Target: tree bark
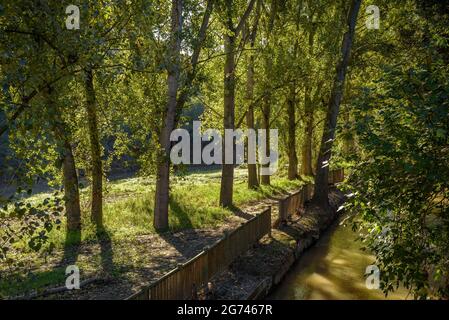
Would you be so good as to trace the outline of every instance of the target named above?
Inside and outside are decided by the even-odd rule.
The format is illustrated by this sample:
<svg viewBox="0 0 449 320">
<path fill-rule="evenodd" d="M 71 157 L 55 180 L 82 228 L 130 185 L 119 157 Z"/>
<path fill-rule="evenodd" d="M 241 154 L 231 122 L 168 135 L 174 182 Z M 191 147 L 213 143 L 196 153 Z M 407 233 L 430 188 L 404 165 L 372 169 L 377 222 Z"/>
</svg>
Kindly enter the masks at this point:
<svg viewBox="0 0 449 320">
<path fill-rule="evenodd" d="M 72 232 L 81 230 L 81 216 L 78 177 L 76 169 L 75 162 L 69 136 L 65 124 L 60 116 L 60 111 L 56 106 L 55 102 L 52 95 L 52 89 L 50 86 L 47 91 L 47 103 L 52 115 L 48 118 L 52 123 L 53 131 L 61 150 L 62 170 L 63 176 L 64 194 L 65 212 L 67 220 L 67 231 Z"/>
<path fill-rule="evenodd" d="M 312 148 L 313 144 L 314 113 L 314 107 L 312 103 L 311 92 L 312 91 L 311 82 L 312 80 L 310 76 L 305 81 L 304 109 L 305 118 L 304 135 L 304 139 L 302 149 L 302 158 L 301 173 L 305 176 L 313 176 L 312 160 L 313 156 Z M 308 43 L 309 61 L 314 58 L 314 48 L 315 26 L 311 25 L 308 36 Z M 311 68 L 312 63 L 309 63 L 309 68 Z M 310 69 L 310 70 L 312 74 L 312 69 Z"/>
<path fill-rule="evenodd" d="M 179 84 L 180 53 L 181 45 L 182 19 L 182 0 L 172 0 L 171 19 L 171 34 L 170 47 L 168 55 L 169 60 L 167 68 L 167 102 L 166 109 L 164 113 L 164 125 L 159 136 L 159 141 L 162 152 L 161 159 L 159 159 L 157 167 L 157 176 L 155 197 L 154 218 L 153 224 L 155 229 L 159 231 L 165 231 L 169 226 L 168 219 L 169 197 L 169 176 L 170 164 L 169 159 L 171 146 L 170 139 L 170 135 L 174 128 L 176 115 L 177 103 L 177 96 Z"/>
<path fill-rule="evenodd" d="M 246 115 L 247 128 L 255 130 L 254 104 L 253 106 L 254 90 L 254 86 L 255 82 L 254 77 L 254 55 L 251 49 L 254 49 L 259 17 L 260 10 L 261 4 L 260 0 L 257 5 L 256 16 L 253 28 L 249 36 L 250 38 L 250 46 L 251 50 L 249 54 L 248 60 L 247 75 L 246 94 L 246 98 L 248 105 L 248 109 Z M 257 188 L 259 184 L 257 173 L 257 164 L 255 163 L 252 164 L 248 163 L 248 188 L 253 189 Z M 247 148 L 249 153 L 248 143 Z M 249 27 L 248 30 L 249 33 Z"/>
<path fill-rule="evenodd" d="M 342 55 L 336 69 L 336 73 L 329 101 L 326 121 L 323 132 L 317 164 L 317 172 L 315 180 L 314 196 L 312 202 L 318 205 L 329 207 L 328 192 L 328 183 L 329 163 L 331 156 L 332 148 L 335 136 L 335 132 L 340 105 L 343 95 L 345 79 L 355 32 L 356 23 L 362 0 L 352 0 L 351 6 L 347 21 L 347 25 L 348 29 L 343 38 L 341 51 Z"/>
<path fill-rule="evenodd" d="M 101 156 L 101 150 L 99 136 L 97 113 L 97 105 L 95 91 L 93 83 L 93 72 L 90 68 L 86 70 L 85 79 L 85 84 L 86 104 L 88 120 L 89 135 L 92 166 L 92 188 L 91 219 L 98 227 L 102 227 L 103 223 L 102 200 L 103 174 Z"/>
<path fill-rule="evenodd" d="M 305 120 L 304 135 L 304 139 L 302 147 L 302 158 L 301 171 L 302 175 L 307 176 L 313 176 L 312 163 L 312 145 L 313 135 L 314 113 L 314 109 L 312 105 L 311 94 L 311 89 L 310 85 L 306 80 L 304 104 L 305 108 Z"/>
<path fill-rule="evenodd" d="M 254 58 L 251 54 L 250 61 L 248 66 L 247 75 L 247 98 L 249 103 L 247 112 L 246 116 L 247 126 L 248 129 L 254 129 L 255 126 L 254 121 L 254 108 L 252 98 L 253 100 L 254 78 Z M 257 176 L 257 163 L 248 163 L 248 188 L 258 188 L 259 184 Z M 249 148 L 247 148 L 247 149 L 249 153 Z"/>
<path fill-rule="evenodd" d="M 238 24 L 235 28 L 232 20 L 233 12 L 233 0 L 225 0 L 225 12 L 226 18 L 225 27 L 229 30 L 224 35 L 224 49 L 225 55 L 224 78 L 224 116 L 223 121 L 224 129 L 234 129 L 235 125 L 235 57 L 236 41 L 246 22 L 252 10 L 256 0 L 251 0 L 246 9 Z M 234 164 L 225 164 L 225 150 L 226 140 L 224 137 L 223 142 L 223 156 L 221 184 L 219 204 L 224 207 L 228 207 L 232 205 L 233 201 Z M 232 144 L 232 148 L 235 149 L 235 142 L 233 138 Z"/>
<path fill-rule="evenodd" d="M 288 171 L 288 180 L 294 180 L 298 178 L 298 162 L 296 150 L 296 102 L 295 87 L 293 86 L 290 91 L 290 96 L 287 102 L 288 112 L 288 156 L 289 160 Z"/>
<path fill-rule="evenodd" d="M 225 53 L 226 55 L 224 71 L 224 115 L 223 124 L 225 129 L 234 129 L 235 113 L 235 40 L 235 36 L 225 35 Z M 223 142 L 223 156 L 222 171 L 220 197 L 220 206 L 227 207 L 232 205 L 233 197 L 234 164 L 225 164 L 225 150 L 226 140 L 224 137 Z M 231 146 L 234 150 L 234 141 Z"/>
<path fill-rule="evenodd" d="M 72 148 L 68 140 L 65 140 L 63 147 L 64 152 L 63 165 L 63 173 L 64 195 L 65 207 L 67 219 L 67 231 L 81 231 L 81 215 L 79 194 L 78 179 Z"/>
<path fill-rule="evenodd" d="M 263 104 L 263 119 L 262 124 L 264 129 L 266 133 L 266 147 L 267 157 L 269 157 L 270 153 L 270 122 L 271 104 L 270 106 L 271 100 L 271 96 L 269 95 L 264 99 Z M 261 184 L 264 185 L 270 185 L 270 175 L 261 175 Z M 266 165 L 261 165 L 264 167 L 269 167 L 269 164 L 264 164 Z"/>
</svg>

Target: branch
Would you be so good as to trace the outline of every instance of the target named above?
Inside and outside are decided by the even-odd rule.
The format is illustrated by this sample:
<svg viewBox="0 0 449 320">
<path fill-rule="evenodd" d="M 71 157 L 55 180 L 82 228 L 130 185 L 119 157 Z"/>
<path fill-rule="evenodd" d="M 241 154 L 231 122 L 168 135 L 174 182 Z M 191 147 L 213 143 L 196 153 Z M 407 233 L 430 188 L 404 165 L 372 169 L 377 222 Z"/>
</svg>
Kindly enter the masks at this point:
<svg viewBox="0 0 449 320">
<path fill-rule="evenodd" d="M 57 47 L 51 42 L 43 35 L 40 33 L 39 33 L 28 31 L 13 29 L 5 29 L 2 31 L 9 33 L 15 33 L 20 34 L 33 36 L 41 38 L 45 43 L 47 43 L 50 48 L 54 50 L 58 53 L 60 59 L 62 60 L 63 64 L 65 64 L 64 54 L 60 51 L 58 47 Z"/>
<path fill-rule="evenodd" d="M 206 32 L 209 25 L 209 22 L 210 18 L 213 8 L 214 0 L 208 0 L 203 19 L 198 35 L 198 39 L 191 58 L 191 62 L 193 70 L 192 72 L 195 73 L 196 66 L 198 62 L 200 52 L 204 41 L 206 36 Z"/>
<path fill-rule="evenodd" d="M 254 6 L 256 0 L 251 0 L 245 12 L 241 18 L 235 30 L 235 37 L 237 37 L 242 30 L 244 25 L 252 10 Z"/>
<path fill-rule="evenodd" d="M 242 116 L 235 127 L 237 129 L 242 125 L 243 121 L 245 118 L 247 114 L 248 110 L 246 110 L 243 114 Z"/>
<path fill-rule="evenodd" d="M 207 6 L 204 14 L 203 19 L 198 35 L 198 41 L 194 49 L 191 59 L 192 69 L 187 73 L 185 82 L 183 83 L 181 88 L 180 93 L 177 99 L 177 111 L 181 110 L 189 97 L 188 87 L 190 87 L 195 77 L 196 72 L 196 68 L 199 62 L 198 61 L 201 49 L 206 36 L 206 32 L 209 25 L 209 21 L 213 8 L 213 4 L 215 0 L 208 0 Z M 176 116 L 175 123 L 175 127 L 177 124 L 179 116 Z"/>
<path fill-rule="evenodd" d="M 44 89 L 52 85 L 60 80 L 66 76 L 78 73 L 79 72 L 83 70 L 81 68 L 80 70 L 76 70 L 67 74 L 64 74 L 56 78 L 49 82 L 47 82 L 41 85 L 38 89 L 34 89 L 29 95 L 23 98 L 22 99 L 22 103 L 16 105 L 20 106 L 19 107 L 14 113 L 10 119 L 5 121 L 4 122 L 0 127 L 0 136 L 1 136 L 7 131 L 8 127 L 9 127 L 8 122 L 12 122 L 16 120 L 22 113 L 25 109 L 27 109 L 31 107 L 28 103 L 39 93 Z"/>
<path fill-rule="evenodd" d="M 276 117 L 271 117 L 271 121 L 269 123 L 269 127 L 271 127 L 271 126 L 274 122 L 279 116 L 284 109 L 284 108 L 283 104 L 278 110 L 276 115 L 274 116 Z"/>
<path fill-rule="evenodd" d="M 9 126 L 8 127 L 8 122 L 15 121 L 18 117 L 26 108 L 30 108 L 30 106 L 25 104 L 17 104 L 19 107 L 14 113 L 10 119 L 9 120 L 5 120 L 3 124 L 0 127 L 0 136 L 2 136 L 7 130 Z"/>
<path fill-rule="evenodd" d="M 210 110 L 215 114 L 220 117 L 222 117 L 222 114 L 213 108 L 209 105 L 200 97 L 198 97 L 198 98 L 203 105 Z"/>
</svg>

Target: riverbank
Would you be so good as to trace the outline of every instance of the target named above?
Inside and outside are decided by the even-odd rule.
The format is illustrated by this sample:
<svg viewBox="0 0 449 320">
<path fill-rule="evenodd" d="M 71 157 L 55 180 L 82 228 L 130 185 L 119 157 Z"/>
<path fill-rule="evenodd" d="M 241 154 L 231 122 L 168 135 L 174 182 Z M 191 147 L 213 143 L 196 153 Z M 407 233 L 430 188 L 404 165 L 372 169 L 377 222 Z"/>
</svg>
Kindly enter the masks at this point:
<svg viewBox="0 0 449 320">
<path fill-rule="evenodd" d="M 50 299 L 124 299 L 139 290 L 142 286 L 150 284 L 177 266 L 201 252 L 205 247 L 213 244 L 227 232 L 231 232 L 261 210 L 268 198 L 280 197 L 302 185 L 301 181 L 290 181 L 282 177 L 273 177 L 272 186 L 264 186 L 257 190 L 247 190 L 244 169 L 236 169 L 234 196 L 236 207 L 229 209 L 225 209 L 218 206 L 220 182 L 220 172 L 196 173 L 190 175 L 188 180 L 176 177 L 173 182 L 172 199 L 170 206 L 170 220 L 172 228 L 169 232 L 158 233 L 151 229 L 152 214 L 153 182 L 140 178 L 126 179 L 106 184 L 104 220 L 105 224 L 105 231 L 99 235 L 89 226 L 88 197 L 88 190 L 82 190 L 83 231 L 79 234 L 67 236 L 64 231 L 64 220 L 61 230 L 53 230 L 49 239 L 55 246 L 51 251 L 44 248 L 39 252 L 23 251 L 17 254 L 11 253 L 13 266 L 4 263 L 0 264 L 0 298 L 28 298 L 32 297 Z M 76 265 L 80 270 L 81 289 L 50 294 L 59 288 L 64 289 L 66 277 L 65 270 L 68 265 Z M 30 201 L 37 201 L 46 195 L 31 196 Z"/>
<path fill-rule="evenodd" d="M 329 197 L 331 208 L 326 212 L 322 208 L 307 204 L 304 212 L 298 216 L 294 216 L 285 224 L 277 228 L 273 228 L 271 236 L 266 236 L 256 245 L 236 260 L 223 272 L 214 277 L 209 284 L 209 289 L 203 288 L 201 298 L 225 300 L 234 299 L 244 300 L 264 298 L 275 286 L 279 284 L 295 262 L 307 248 L 311 247 L 320 237 L 325 230 L 335 221 L 338 215 L 337 211 L 344 201 L 344 196 L 337 188 L 332 188 Z"/>
</svg>

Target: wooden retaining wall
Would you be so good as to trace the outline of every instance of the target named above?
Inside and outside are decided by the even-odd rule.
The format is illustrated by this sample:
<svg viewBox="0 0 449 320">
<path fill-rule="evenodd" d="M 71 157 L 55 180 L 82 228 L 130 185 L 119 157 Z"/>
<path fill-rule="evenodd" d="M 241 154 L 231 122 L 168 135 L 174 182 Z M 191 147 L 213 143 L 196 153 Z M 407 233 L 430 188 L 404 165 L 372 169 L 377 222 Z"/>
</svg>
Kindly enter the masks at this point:
<svg viewBox="0 0 449 320">
<path fill-rule="evenodd" d="M 225 236 L 213 245 L 185 263 L 179 266 L 152 284 L 127 299 L 134 300 L 146 300 L 150 299 L 159 300 L 188 299 L 192 298 L 196 293 L 197 288 L 207 283 L 214 275 L 228 267 L 233 260 L 246 251 L 266 234 L 270 234 L 271 230 L 271 206 L 269 208 L 241 225 L 241 226 Z"/>
<path fill-rule="evenodd" d="M 292 194 L 291 194 L 284 198 L 279 200 L 279 214 L 275 226 L 286 222 L 288 218 L 292 215 L 297 214 L 304 208 L 305 202 L 311 200 L 313 193 L 314 185 L 310 183 L 305 185 L 299 190 Z M 344 179 L 344 169 L 338 169 L 329 172 L 329 176 L 328 180 L 329 184 L 334 184 L 342 182 Z"/>
</svg>

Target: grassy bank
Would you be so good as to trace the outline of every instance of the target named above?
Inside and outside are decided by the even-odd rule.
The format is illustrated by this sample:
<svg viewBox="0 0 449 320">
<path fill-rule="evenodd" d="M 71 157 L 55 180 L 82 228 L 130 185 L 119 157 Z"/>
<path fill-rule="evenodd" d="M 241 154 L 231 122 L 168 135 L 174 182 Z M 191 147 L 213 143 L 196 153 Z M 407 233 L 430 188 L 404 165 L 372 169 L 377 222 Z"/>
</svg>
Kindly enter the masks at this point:
<svg viewBox="0 0 449 320">
<path fill-rule="evenodd" d="M 70 248 L 80 240 L 82 245 L 87 244 L 93 248 L 91 254 L 80 256 L 73 255 L 72 259 L 85 273 L 94 274 L 100 270 L 117 277 L 121 276 L 129 268 L 139 268 L 145 261 L 138 258 L 146 248 L 136 245 L 137 237 L 156 233 L 152 226 L 154 194 L 154 181 L 150 178 L 131 178 L 106 183 L 105 189 L 104 218 L 105 228 L 100 236 L 89 220 L 89 187 L 81 190 L 83 229 L 81 234 L 65 234 L 65 219 L 63 219 L 61 228 L 52 230 L 49 237 L 55 248 L 53 252 L 42 251 L 38 254 L 31 252 L 15 256 L 14 259 L 23 261 L 23 269 L 10 270 L 6 265 L 0 267 L 0 272 L 5 275 L 0 278 L 0 295 L 10 296 L 52 285 L 63 283 L 65 278 L 65 264 L 55 265 L 53 260 L 60 260 L 60 257 L 52 259 L 58 252 L 70 258 Z M 173 176 L 169 216 L 170 224 L 170 231 L 216 227 L 222 224 L 233 214 L 232 210 L 218 206 L 220 186 L 220 171 L 212 171 L 203 173 L 193 173 L 186 176 Z M 297 188 L 302 184 L 298 181 L 290 181 L 282 177 L 272 177 L 272 186 L 263 186 L 257 190 L 248 190 L 246 182 L 246 170 L 236 169 L 234 188 L 234 202 L 236 207 Z M 40 193 L 27 200 L 32 201 L 48 196 Z M 110 259 L 111 269 L 105 270 L 104 261 Z M 107 249 L 104 248 L 104 243 L 108 243 Z M 21 244 L 25 248 L 25 242 Z"/>
<path fill-rule="evenodd" d="M 220 207 L 218 203 L 220 188 L 220 171 L 213 171 L 205 173 L 194 173 L 187 176 L 175 176 L 172 185 L 169 213 L 170 231 L 177 231 L 185 229 L 198 229 L 215 226 L 232 214 L 231 210 Z M 113 240 L 123 240 L 133 236 L 155 232 L 152 226 L 154 201 L 154 182 L 149 178 L 132 178 L 124 180 L 107 183 L 104 208 L 104 222 L 105 228 Z M 234 187 L 234 204 L 238 206 L 286 191 L 296 189 L 302 184 L 298 181 L 291 181 L 282 177 L 274 177 L 271 186 L 262 186 L 257 190 L 248 190 L 246 183 L 246 171 L 242 169 L 237 169 Z M 89 219 L 89 204 L 88 199 L 89 189 L 82 190 L 83 224 L 82 241 L 96 240 L 96 231 Z M 62 228 L 50 234 L 51 241 L 57 246 L 67 244 L 64 221 Z"/>
</svg>

